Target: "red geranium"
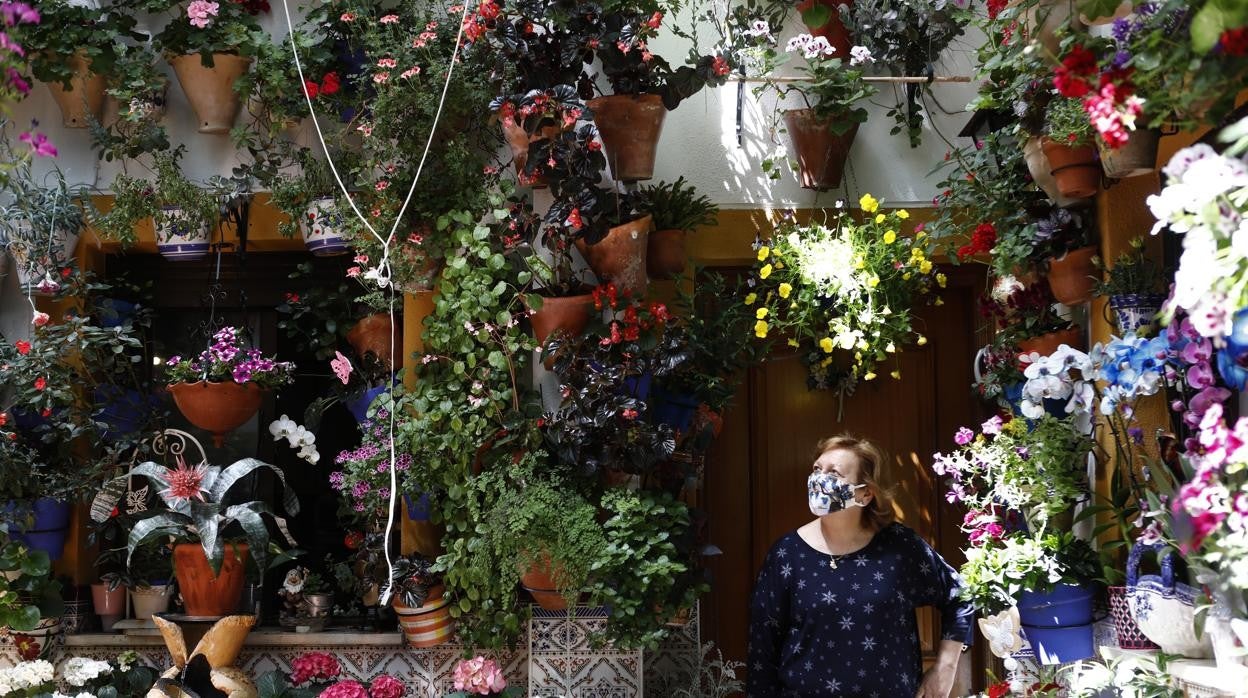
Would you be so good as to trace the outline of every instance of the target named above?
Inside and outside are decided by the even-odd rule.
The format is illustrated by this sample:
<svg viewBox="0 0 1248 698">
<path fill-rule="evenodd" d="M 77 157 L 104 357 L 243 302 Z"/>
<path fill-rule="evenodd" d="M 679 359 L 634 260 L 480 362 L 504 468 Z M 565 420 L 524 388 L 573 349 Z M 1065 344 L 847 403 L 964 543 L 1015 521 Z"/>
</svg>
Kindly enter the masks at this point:
<svg viewBox="0 0 1248 698">
<path fill-rule="evenodd" d="M 1082 97 L 1092 90 L 1089 80 L 1097 71 L 1097 61 L 1094 53 L 1080 45 L 1075 45 L 1062 60 L 1062 65 L 1055 69 L 1054 86 L 1063 97 L 1078 98 Z"/>
<path fill-rule="evenodd" d="M 36 390 L 41 391 L 46 388 L 47 382 L 45 378 L 40 376 L 35 379 L 33 386 Z"/>
<path fill-rule="evenodd" d="M 319 86 L 314 81 L 305 81 L 304 86 L 305 92 L 310 99 L 316 99 L 319 94 Z"/>
<path fill-rule="evenodd" d="M 989 223 L 981 223 L 976 228 L 972 235 L 970 243 L 959 248 L 958 253 L 959 259 L 964 260 L 976 254 L 987 253 L 991 252 L 996 242 L 997 237 L 995 227 Z"/>
<path fill-rule="evenodd" d="M 340 78 L 336 71 L 325 74 L 320 87 L 320 91 L 322 95 L 329 96 L 338 92 L 340 88 Z"/>
<path fill-rule="evenodd" d="M 27 355 L 30 353 L 32 346 L 30 342 L 22 340 L 15 341 L 15 345 L 17 352 L 21 355 Z"/>
<path fill-rule="evenodd" d="M 1226 55 L 1239 57 L 1248 56 L 1248 26 L 1244 26 L 1233 29 L 1229 29 L 1223 32 L 1219 39 L 1218 46 L 1221 51 Z"/>
</svg>

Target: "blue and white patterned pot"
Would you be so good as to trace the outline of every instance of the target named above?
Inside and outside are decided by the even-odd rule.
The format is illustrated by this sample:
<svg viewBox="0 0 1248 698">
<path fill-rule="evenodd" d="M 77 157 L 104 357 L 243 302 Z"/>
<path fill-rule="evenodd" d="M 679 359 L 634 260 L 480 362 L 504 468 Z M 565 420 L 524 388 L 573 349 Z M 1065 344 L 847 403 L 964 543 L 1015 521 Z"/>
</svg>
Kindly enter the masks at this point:
<svg viewBox="0 0 1248 698">
<path fill-rule="evenodd" d="M 162 256 L 171 261 L 194 261 L 204 258 L 210 250 L 210 233 L 206 224 L 201 223 L 197 229 L 184 211 L 178 206 L 165 206 L 155 222 L 156 228 L 157 248 Z"/>
<path fill-rule="evenodd" d="M 45 234 L 34 230 L 26 219 L 13 222 L 8 241 L 8 250 L 13 258 L 13 266 L 23 293 L 38 296 L 49 296 L 55 294 L 51 287 L 40 288 L 40 283 L 49 277 L 58 283 L 61 279 L 60 269 L 71 265 L 79 237 L 79 233 L 60 230 Z"/>
<path fill-rule="evenodd" d="M 1119 333 L 1125 335 L 1151 326 L 1166 298 L 1158 294 L 1123 294 L 1111 296 L 1109 300 L 1109 305 L 1114 314 Z"/>
<path fill-rule="evenodd" d="M 310 204 L 300 227 L 306 247 L 314 256 L 333 256 L 347 254 L 350 249 L 342 233 L 344 217 L 337 211 L 335 200 L 331 196 L 314 199 Z"/>
<path fill-rule="evenodd" d="M 1132 546 L 1127 565 L 1127 594 L 1132 614 L 1141 632 L 1168 654 L 1196 658 L 1206 658 L 1212 655 L 1212 641 L 1206 633 L 1196 633 L 1195 609 L 1199 599 L 1204 598 L 1201 590 L 1175 579 L 1175 566 L 1179 557 L 1172 551 L 1162 552 L 1160 575 L 1139 575 L 1139 566 L 1143 552 L 1161 549 L 1160 544 L 1151 545 L 1137 542 Z"/>
</svg>

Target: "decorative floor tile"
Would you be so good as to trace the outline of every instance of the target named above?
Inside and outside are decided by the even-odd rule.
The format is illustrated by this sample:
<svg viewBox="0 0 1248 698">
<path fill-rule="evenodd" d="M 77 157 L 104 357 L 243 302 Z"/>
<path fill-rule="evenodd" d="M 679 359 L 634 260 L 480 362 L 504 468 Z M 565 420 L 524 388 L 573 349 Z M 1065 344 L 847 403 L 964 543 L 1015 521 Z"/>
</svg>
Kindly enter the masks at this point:
<svg viewBox="0 0 1248 698">
<path fill-rule="evenodd" d="M 546 698 L 643 698 L 642 652 L 618 650 L 608 647 L 595 649 L 591 647 L 591 636 L 606 627 L 606 611 L 600 608 L 576 608 L 571 616 L 562 611 L 547 611 L 534 607 L 530 621 L 529 686 L 531 696 Z"/>
</svg>

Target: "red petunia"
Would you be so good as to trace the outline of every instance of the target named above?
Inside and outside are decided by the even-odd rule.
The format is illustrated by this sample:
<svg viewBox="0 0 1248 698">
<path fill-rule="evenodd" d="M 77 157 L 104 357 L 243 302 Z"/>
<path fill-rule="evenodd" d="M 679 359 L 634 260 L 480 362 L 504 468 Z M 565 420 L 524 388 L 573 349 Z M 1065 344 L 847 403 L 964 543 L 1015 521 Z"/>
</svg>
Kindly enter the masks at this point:
<svg viewBox="0 0 1248 698">
<path fill-rule="evenodd" d="M 1082 97 L 1092 90 L 1089 80 L 1097 71 L 1097 63 L 1096 56 L 1089 50 L 1080 45 L 1075 45 L 1062 60 L 1062 64 L 1055 69 L 1054 84 L 1059 93 L 1068 98 L 1077 98 Z"/>
</svg>

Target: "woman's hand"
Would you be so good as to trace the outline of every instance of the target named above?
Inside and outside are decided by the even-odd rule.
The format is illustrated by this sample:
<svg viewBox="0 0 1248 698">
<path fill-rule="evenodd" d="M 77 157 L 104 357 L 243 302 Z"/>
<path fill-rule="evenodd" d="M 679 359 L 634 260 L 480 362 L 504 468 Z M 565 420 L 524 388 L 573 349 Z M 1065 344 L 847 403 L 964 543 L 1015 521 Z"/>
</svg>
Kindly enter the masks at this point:
<svg viewBox="0 0 1248 698">
<path fill-rule="evenodd" d="M 957 670 L 963 647 L 962 643 L 955 640 L 943 639 L 938 649 L 936 662 L 924 675 L 915 698 L 949 698 L 955 681 Z"/>
</svg>

